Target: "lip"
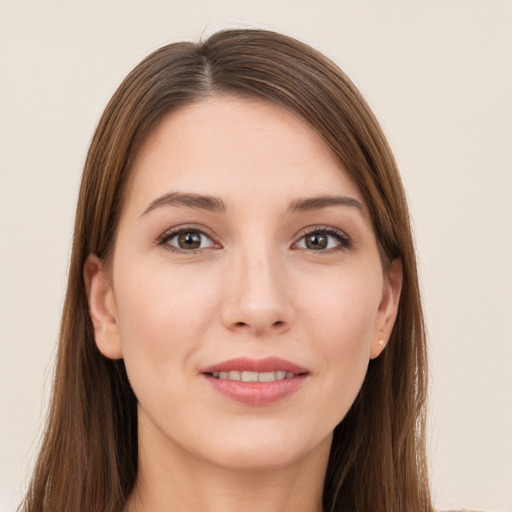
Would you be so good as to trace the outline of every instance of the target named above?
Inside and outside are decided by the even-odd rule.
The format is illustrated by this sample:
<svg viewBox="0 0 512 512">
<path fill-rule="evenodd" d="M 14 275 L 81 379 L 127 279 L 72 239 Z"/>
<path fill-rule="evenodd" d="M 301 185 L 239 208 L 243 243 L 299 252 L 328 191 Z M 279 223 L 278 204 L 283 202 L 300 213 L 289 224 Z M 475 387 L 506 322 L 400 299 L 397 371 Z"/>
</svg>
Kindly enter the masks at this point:
<svg viewBox="0 0 512 512">
<path fill-rule="evenodd" d="M 202 369 L 200 373 L 208 373 L 228 371 L 241 371 L 268 372 L 282 370 L 286 371 L 288 373 L 300 374 L 309 373 L 307 369 L 299 366 L 294 363 L 284 359 L 275 357 L 268 357 L 260 359 L 255 359 L 244 357 L 240 357 L 221 362 L 212 366 Z"/>
<path fill-rule="evenodd" d="M 201 370 L 202 376 L 216 392 L 231 400 L 251 406 L 262 406 L 274 404 L 299 391 L 307 379 L 309 374 L 307 369 L 284 359 L 273 357 L 269 357 L 261 359 L 253 359 L 242 357 L 228 360 L 205 368 Z M 218 379 L 211 376 L 215 372 L 241 371 L 264 372 L 278 371 L 279 369 L 288 373 L 293 373 L 295 377 L 269 382 L 246 382 L 227 379 Z"/>
</svg>

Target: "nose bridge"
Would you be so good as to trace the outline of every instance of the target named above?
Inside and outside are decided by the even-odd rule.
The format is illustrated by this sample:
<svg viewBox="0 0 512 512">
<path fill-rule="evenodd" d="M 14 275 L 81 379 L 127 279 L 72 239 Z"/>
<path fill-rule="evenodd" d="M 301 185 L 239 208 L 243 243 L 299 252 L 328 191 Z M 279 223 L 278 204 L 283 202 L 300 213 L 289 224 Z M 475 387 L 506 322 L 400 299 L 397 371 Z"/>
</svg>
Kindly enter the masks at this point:
<svg viewBox="0 0 512 512">
<path fill-rule="evenodd" d="M 287 283 L 285 264 L 275 245 L 267 240 L 259 243 L 247 243 L 233 252 L 230 264 L 228 280 L 230 284 L 227 291 L 224 313 L 224 322 L 228 327 L 249 330 L 255 333 L 260 334 L 270 330 L 283 329 L 291 323 L 292 311 Z"/>
</svg>

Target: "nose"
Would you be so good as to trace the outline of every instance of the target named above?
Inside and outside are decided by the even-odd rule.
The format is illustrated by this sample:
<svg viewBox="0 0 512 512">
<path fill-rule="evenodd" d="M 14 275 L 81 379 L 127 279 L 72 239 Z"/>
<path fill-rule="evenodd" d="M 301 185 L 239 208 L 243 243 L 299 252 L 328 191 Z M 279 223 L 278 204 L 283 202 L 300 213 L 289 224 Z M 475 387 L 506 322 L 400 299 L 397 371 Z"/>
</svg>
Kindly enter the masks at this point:
<svg viewBox="0 0 512 512">
<path fill-rule="evenodd" d="M 257 256 L 245 253 L 240 255 L 231 262 L 225 282 L 225 296 L 221 315 L 224 326 L 233 331 L 243 332 L 258 336 L 277 334 L 287 331 L 292 324 L 294 312 L 290 299 L 292 294 L 283 263 L 278 256 L 270 254 Z"/>
</svg>

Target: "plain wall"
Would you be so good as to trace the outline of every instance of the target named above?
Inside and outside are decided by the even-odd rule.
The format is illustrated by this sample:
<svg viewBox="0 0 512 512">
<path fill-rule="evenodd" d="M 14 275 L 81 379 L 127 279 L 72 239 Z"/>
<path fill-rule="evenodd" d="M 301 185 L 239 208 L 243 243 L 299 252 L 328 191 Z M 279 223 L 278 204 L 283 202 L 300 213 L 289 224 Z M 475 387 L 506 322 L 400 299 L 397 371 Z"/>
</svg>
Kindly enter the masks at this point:
<svg viewBox="0 0 512 512">
<path fill-rule="evenodd" d="M 105 104 L 126 73 L 151 51 L 171 41 L 195 39 L 224 26 L 262 27 L 281 31 L 317 47 L 340 65 L 360 88 L 381 121 L 401 168 L 413 215 L 431 346 L 431 463 L 434 494 L 439 508 L 468 508 L 503 512 L 512 510 L 512 2 L 496 0 L 406 1 L 201 0 L 191 1 L 46 1 L 2 0 L 0 8 L 0 510 L 13 510 L 9 500 L 22 492 L 32 464 L 46 409 L 66 277 L 77 189 L 88 144 Z"/>
</svg>

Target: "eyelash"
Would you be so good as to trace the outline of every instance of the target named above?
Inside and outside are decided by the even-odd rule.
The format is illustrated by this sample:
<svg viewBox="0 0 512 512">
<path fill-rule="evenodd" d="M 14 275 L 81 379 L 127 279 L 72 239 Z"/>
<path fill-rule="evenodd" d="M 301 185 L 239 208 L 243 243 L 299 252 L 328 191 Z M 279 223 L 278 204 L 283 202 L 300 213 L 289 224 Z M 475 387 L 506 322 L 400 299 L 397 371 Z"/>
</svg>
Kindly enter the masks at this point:
<svg viewBox="0 0 512 512">
<path fill-rule="evenodd" d="M 334 238 L 338 243 L 338 246 L 316 251 L 312 249 L 304 248 L 300 248 L 297 250 L 304 250 L 321 254 L 328 254 L 351 249 L 353 245 L 352 240 L 344 232 L 332 227 L 318 226 L 311 228 L 307 228 L 301 232 L 299 239 L 293 245 L 297 244 L 307 236 L 318 234 L 326 234 L 330 237 Z M 169 241 L 183 233 L 193 233 L 206 237 L 211 240 L 213 246 L 218 245 L 210 234 L 199 228 L 194 226 L 186 226 L 178 228 L 174 228 L 166 232 L 157 240 L 156 245 L 161 246 L 166 250 L 176 253 L 191 255 L 203 252 L 211 247 L 192 249 L 182 249 L 170 245 Z"/>
<path fill-rule="evenodd" d="M 335 247 L 323 250 L 314 251 L 313 249 L 302 248 L 299 250 L 306 250 L 320 254 L 328 254 L 351 249 L 353 245 L 351 238 L 342 231 L 332 227 L 320 226 L 316 226 L 312 228 L 307 228 L 301 232 L 300 237 L 294 245 L 305 238 L 307 236 L 317 234 L 326 234 L 336 240 L 339 245 Z"/>
<path fill-rule="evenodd" d="M 213 239 L 212 235 L 197 227 L 193 226 L 182 226 L 184 227 L 174 228 L 164 233 L 157 241 L 157 245 L 163 247 L 164 249 L 174 253 L 185 254 L 190 255 L 200 253 L 209 248 L 189 249 L 182 249 L 170 245 L 169 241 L 183 233 L 192 233 L 204 236 L 211 240 L 213 245 L 218 245 Z"/>
</svg>

